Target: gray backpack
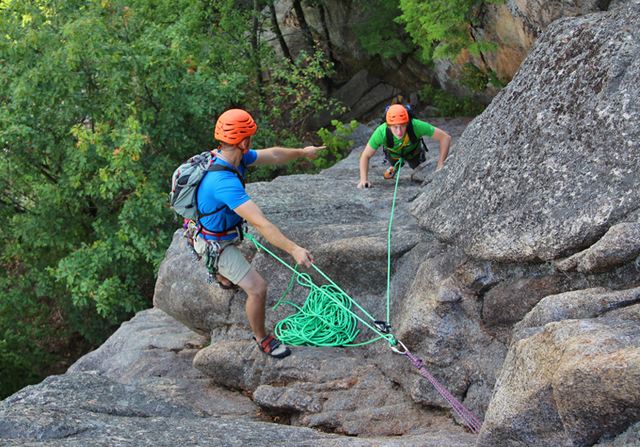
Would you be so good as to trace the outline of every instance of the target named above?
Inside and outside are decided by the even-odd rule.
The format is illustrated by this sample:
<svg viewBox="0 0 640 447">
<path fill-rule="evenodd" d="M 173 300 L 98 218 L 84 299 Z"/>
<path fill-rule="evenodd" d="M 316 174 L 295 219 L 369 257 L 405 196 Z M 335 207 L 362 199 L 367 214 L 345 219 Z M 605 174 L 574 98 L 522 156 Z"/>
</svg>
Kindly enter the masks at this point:
<svg viewBox="0 0 640 447">
<path fill-rule="evenodd" d="M 244 187 L 245 181 L 241 174 L 236 170 L 220 164 L 214 164 L 215 158 L 213 151 L 207 151 L 191 157 L 177 168 L 172 175 L 172 182 L 171 191 L 169 195 L 169 201 L 171 206 L 175 212 L 184 218 L 198 222 L 199 218 L 213 214 L 225 208 L 225 205 L 219 208 L 210 213 L 201 214 L 197 208 L 197 193 L 199 185 L 202 179 L 207 172 L 218 171 L 229 171 L 235 173 L 240 179 Z"/>
</svg>

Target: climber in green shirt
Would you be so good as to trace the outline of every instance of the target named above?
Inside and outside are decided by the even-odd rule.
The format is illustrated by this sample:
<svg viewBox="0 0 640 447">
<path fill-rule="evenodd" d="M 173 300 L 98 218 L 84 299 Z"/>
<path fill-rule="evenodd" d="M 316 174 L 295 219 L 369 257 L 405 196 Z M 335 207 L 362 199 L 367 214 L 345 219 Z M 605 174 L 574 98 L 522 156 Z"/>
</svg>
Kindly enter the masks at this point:
<svg viewBox="0 0 640 447">
<path fill-rule="evenodd" d="M 451 140 L 450 135 L 426 122 L 410 117 L 407 107 L 401 104 L 393 104 L 388 109 L 386 115 L 386 122 L 377 127 L 370 138 L 360 158 L 360 178 L 357 188 L 370 188 L 372 184 L 368 178 L 369 161 L 376 152 L 377 148 L 382 146 L 387 160 L 391 163 L 391 167 L 384 172 L 384 179 L 392 179 L 395 175 L 394 164 L 402 157 L 414 169 L 424 160 L 421 145 L 421 137 L 427 136 L 439 142 L 439 156 L 436 171 L 442 168 L 447 157 Z"/>
</svg>

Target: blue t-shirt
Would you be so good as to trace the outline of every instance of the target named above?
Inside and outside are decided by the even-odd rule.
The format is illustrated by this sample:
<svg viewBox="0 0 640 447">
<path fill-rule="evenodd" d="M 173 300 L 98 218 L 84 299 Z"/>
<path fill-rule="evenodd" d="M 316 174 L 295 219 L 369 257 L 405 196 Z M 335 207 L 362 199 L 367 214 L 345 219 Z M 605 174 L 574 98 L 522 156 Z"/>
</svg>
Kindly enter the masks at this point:
<svg viewBox="0 0 640 447">
<path fill-rule="evenodd" d="M 199 186 L 197 196 L 197 203 L 198 209 L 201 214 L 211 213 L 217 209 L 223 207 L 222 209 L 209 216 L 200 217 L 200 223 L 207 230 L 213 232 L 221 232 L 232 229 L 242 221 L 241 217 L 232 210 L 250 200 L 239 178 L 234 172 L 226 171 L 212 171 L 205 174 Z M 218 157 L 213 164 L 220 164 L 238 170 L 244 179 L 245 175 L 245 168 L 255 162 L 257 158 L 256 150 L 250 150 L 242 157 L 242 163 L 236 168 Z M 236 236 L 232 234 L 218 238 L 222 240 L 231 240 Z M 206 238 L 215 238 L 211 236 Z"/>
</svg>

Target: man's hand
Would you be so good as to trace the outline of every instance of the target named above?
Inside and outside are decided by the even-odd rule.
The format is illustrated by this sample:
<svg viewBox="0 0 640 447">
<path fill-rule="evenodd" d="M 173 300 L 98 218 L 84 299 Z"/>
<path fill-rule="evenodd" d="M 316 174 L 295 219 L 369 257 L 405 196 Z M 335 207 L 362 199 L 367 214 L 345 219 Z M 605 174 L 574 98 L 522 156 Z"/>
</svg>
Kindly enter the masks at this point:
<svg viewBox="0 0 640 447">
<path fill-rule="evenodd" d="M 358 189 L 368 188 L 372 188 L 374 186 L 368 180 L 366 181 L 360 181 L 357 186 Z"/>
<path fill-rule="evenodd" d="M 307 268 L 311 266 L 314 261 L 312 256 L 310 252 L 300 246 L 296 246 L 290 254 L 293 257 L 297 264 L 299 264 Z"/>
<path fill-rule="evenodd" d="M 325 149 L 327 147 L 325 146 L 318 146 L 320 147 L 312 146 L 307 146 L 302 149 L 303 153 L 303 157 L 311 159 L 315 159 L 319 156 L 318 152 Z"/>
</svg>

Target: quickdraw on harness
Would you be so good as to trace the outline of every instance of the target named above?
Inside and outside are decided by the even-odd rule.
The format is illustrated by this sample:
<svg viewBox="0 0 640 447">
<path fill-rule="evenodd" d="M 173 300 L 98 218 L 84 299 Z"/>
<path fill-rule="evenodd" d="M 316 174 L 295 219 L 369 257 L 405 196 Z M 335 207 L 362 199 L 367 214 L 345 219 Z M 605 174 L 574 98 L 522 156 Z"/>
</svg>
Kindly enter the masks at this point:
<svg viewBox="0 0 640 447">
<path fill-rule="evenodd" d="M 198 237 L 199 229 L 195 221 L 191 220 L 185 219 L 183 225 L 184 230 L 183 237 L 185 237 L 187 246 L 189 247 L 195 262 L 203 260 L 208 273 L 207 282 L 211 284 L 214 280 L 218 269 L 218 262 L 222 249 L 219 243 L 213 240 L 200 242 Z"/>
<path fill-rule="evenodd" d="M 476 416 L 462 405 L 451 393 L 426 370 L 423 361 L 410 352 L 402 342 L 396 339 L 391 330 L 390 317 L 391 232 L 401 168 L 405 160 L 401 159 L 395 165 L 397 174 L 388 229 L 387 260 L 386 320 L 376 320 L 352 298 L 313 263 L 311 267 L 329 283 L 321 286 L 316 285 L 309 274 L 299 272 L 296 266 L 292 267 L 260 243 L 250 234 L 246 235 L 247 239 L 255 245 L 258 250 L 263 250 L 293 272 L 290 283 L 281 297 L 273 308 L 278 307 L 292 288 L 295 281 L 310 291 L 302 307 L 290 301 L 283 301 L 299 311 L 277 323 L 274 332 L 279 339 L 286 344 L 297 346 L 360 346 L 386 339 L 394 353 L 406 356 L 419 373 L 429 381 L 473 433 L 479 433 L 482 424 Z M 378 335 L 374 338 L 360 343 L 353 343 L 360 331 L 357 327 L 358 321 Z M 363 318 L 352 310 L 354 306 L 362 313 Z"/>
</svg>

